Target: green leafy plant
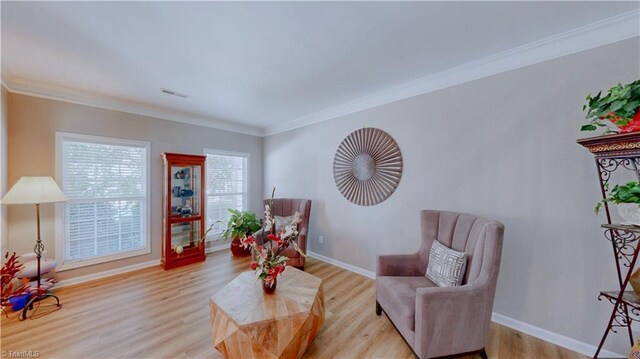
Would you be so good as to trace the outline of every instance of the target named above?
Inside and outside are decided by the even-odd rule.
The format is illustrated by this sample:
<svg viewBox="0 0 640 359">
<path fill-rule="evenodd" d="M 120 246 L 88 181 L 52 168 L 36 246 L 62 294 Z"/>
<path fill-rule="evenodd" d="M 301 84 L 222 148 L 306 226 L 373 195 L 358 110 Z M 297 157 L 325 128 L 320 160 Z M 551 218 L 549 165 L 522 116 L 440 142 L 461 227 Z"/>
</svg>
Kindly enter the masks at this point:
<svg viewBox="0 0 640 359">
<path fill-rule="evenodd" d="M 258 218 L 254 213 L 246 211 L 240 211 L 229 208 L 228 211 L 232 214 L 228 222 L 227 227 L 222 233 L 220 237 L 227 239 L 233 239 L 237 237 L 241 238 L 257 231 L 261 228 L 260 222 Z"/>
<path fill-rule="evenodd" d="M 629 182 L 623 185 L 616 185 L 611 191 L 609 196 L 605 199 L 597 203 L 594 210 L 596 214 L 598 214 L 603 205 L 608 202 L 616 204 L 625 203 L 635 203 L 640 204 L 640 183 L 636 182 Z M 608 188 L 608 186 L 604 188 Z"/>
<path fill-rule="evenodd" d="M 604 97 L 601 92 L 594 96 L 590 94 L 586 97 L 587 103 L 583 107 L 583 111 L 588 109 L 586 118 L 590 120 L 588 124 L 582 126 L 580 131 L 595 131 L 598 127 L 607 128 L 605 134 L 615 133 L 619 132 L 622 133 L 640 131 L 640 79 L 625 85 L 619 84 L 611 88 Z M 610 124 L 614 124 L 619 131 L 615 131 Z"/>
</svg>

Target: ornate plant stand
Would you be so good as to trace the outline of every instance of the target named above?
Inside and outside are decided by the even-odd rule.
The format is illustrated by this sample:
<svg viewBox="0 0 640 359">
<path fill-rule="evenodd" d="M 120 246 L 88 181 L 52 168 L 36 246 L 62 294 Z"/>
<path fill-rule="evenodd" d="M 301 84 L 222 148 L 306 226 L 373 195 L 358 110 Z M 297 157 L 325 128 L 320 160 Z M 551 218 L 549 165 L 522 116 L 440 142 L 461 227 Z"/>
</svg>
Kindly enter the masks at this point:
<svg viewBox="0 0 640 359">
<path fill-rule="evenodd" d="M 601 225 L 605 230 L 604 236 L 611 242 L 616 266 L 619 290 L 611 291 L 601 291 L 598 298 L 600 300 L 606 299 L 613 304 L 611 315 L 603 336 L 593 358 L 597 358 L 610 332 L 617 333 L 617 328 L 626 328 L 632 347 L 634 342 L 631 326 L 633 320 L 640 321 L 640 298 L 632 291 L 625 291 L 637 260 L 639 250 L 638 241 L 640 237 L 640 227 L 616 224 L 612 223 L 609 205 L 605 204 L 604 208 L 608 224 Z M 577 142 L 587 148 L 595 157 L 602 197 L 607 198 L 608 184 L 613 173 L 617 171 L 630 171 L 636 180 L 640 182 L 640 133 L 629 133 L 580 139 Z"/>
</svg>

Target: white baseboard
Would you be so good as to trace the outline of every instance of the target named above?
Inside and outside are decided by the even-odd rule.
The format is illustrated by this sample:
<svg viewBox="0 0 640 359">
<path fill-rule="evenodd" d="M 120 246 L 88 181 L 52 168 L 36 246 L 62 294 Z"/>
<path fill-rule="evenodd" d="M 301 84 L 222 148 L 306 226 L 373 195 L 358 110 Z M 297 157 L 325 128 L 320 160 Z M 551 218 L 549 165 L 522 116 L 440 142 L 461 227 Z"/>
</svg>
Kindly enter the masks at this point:
<svg viewBox="0 0 640 359">
<path fill-rule="evenodd" d="M 207 254 L 222 251 L 226 250 L 230 250 L 230 244 L 228 243 L 224 243 L 222 244 L 221 244 L 214 246 L 205 249 L 205 254 Z"/>
<path fill-rule="evenodd" d="M 56 284 L 56 288 L 68 287 L 69 286 L 76 285 L 91 281 L 108 277 L 141 269 L 158 265 L 160 265 L 160 260 L 153 260 L 146 262 L 140 263 L 118 268 L 106 271 L 72 278 L 60 281 Z M 227 250 L 229 249 L 229 243 L 225 243 L 220 245 L 205 249 L 205 253 L 210 253 Z"/>
<path fill-rule="evenodd" d="M 359 274 L 372 279 L 376 278 L 375 272 L 369 271 L 359 267 L 328 257 L 319 254 L 308 250 L 307 255 L 311 257 L 325 262 L 336 266 L 355 273 Z"/>
<path fill-rule="evenodd" d="M 75 285 L 120 274 L 130 272 L 141 269 L 160 265 L 160 260 L 156 259 L 151 261 L 140 263 L 135 264 L 101 272 L 86 275 L 67 279 L 61 281 L 57 283 L 55 288 L 60 288 Z"/>
<path fill-rule="evenodd" d="M 491 321 L 516 330 L 548 342 L 587 356 L 592 357 L 596 351 L 597 347 L 557 333 L 511 318 L 495 312 L 493 312 Z M 599 355 L 600 357 L 615 358 L 625 358 L 629 355 L 623 355 L 602 349 Z"/>
<path fill-rule="evenodd" d="M 597 347 L 539 327 L 493 312 L 492 317 L 492 321 L 505 326 L 559 346 L 590 357 L 595 353 Z M 375 273 L 353 265 L 328 257 L 316 253 L 308 250 L 307 254 L 311 257 L 347 270 L 370 278 L 375 279 Z M 628 356 L 616 353 L 603 349 L 600 354 L 601 357 L 621 358 L 625 358 Z"/>
</svg>

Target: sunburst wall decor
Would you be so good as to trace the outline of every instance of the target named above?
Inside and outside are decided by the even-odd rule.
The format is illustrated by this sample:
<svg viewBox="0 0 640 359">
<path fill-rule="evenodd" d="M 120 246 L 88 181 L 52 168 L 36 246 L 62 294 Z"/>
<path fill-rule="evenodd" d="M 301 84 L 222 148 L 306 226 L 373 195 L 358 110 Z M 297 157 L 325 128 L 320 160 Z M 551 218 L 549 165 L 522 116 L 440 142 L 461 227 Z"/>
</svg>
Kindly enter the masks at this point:
<svg viewBox="0 0 640 359">
<path fill-rule="evenodd" d="M 401 152 L 395 140 L 388 134 L 380 129 L 372 128 L 364 128 L 355 131 L 348 135 L 339 146 L 334 157 L 333 168 L 334 180 L 339 191 L 346 199 L 358 205 L 369 206 L 377 204 L 384 201 L 394 192 L 398 185 L 402 174 L 403 164 Z"/>
</svg>

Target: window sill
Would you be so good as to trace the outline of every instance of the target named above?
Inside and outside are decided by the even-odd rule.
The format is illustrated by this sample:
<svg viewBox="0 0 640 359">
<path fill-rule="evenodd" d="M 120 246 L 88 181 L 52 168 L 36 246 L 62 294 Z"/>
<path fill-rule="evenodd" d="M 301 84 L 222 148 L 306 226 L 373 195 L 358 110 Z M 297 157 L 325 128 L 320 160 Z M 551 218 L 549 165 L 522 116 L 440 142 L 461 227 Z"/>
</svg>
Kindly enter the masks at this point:
<svg viewBox="0 0 640 359">
<path fill-rule="evenodd" d="M 98 264 L 110 262 L 133 257 L 149 254 L 151 253 L 151 250 L 147 248 L 124 252 L 111 255 L 92 258 L 83 260 L 68 261 L 57 267 L 56 270 L 58 272 L 80 268 Z"/>
</svg>

